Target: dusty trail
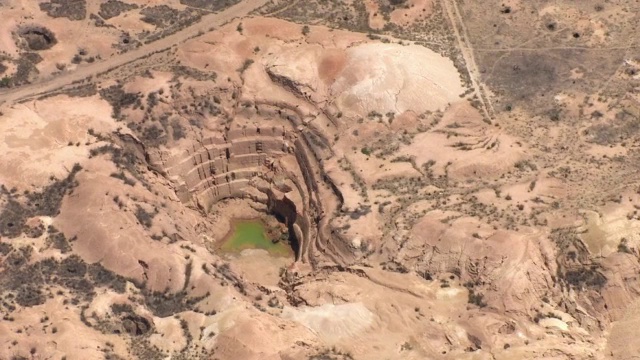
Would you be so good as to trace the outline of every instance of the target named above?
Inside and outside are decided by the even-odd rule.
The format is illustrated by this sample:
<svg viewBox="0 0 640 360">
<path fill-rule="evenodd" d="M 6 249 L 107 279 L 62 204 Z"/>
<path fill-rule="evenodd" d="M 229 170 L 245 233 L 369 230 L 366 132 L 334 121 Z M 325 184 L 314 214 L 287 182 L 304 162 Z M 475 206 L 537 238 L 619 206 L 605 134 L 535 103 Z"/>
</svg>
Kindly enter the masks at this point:
<svg viewBox="0 0 640 360">
<path fill-rule="evenodd" d="M 468 33 L 455 0 L 447 0 L 443 2 L 458 44 L 465 61 L 470 78 L 475 94 L 482 105 L 482 111 L 486 118 L 489 119 L 493 118 L 494 111 L 491 103 L 484 95 L 484 90 L 478 80 L 480 77 L 480 73 L 477 66 L 473 52 L 473 49 L 469 41 Z"/>
<path fill-rule="evenodd" d="M 529 51 L 533 52 L 538 51 L 566 50 L 596 51 L 605 51 L 622 50 L 635 49 L 640 48 L 640 46 L 626 46 L 604 47 L 591 47 L 569 46 L 560 46 L 556 47 L 541 47 L 537 48 L 533 47 L 519 47 L 497 48 L 468 48 L 469 51 L 473 50 L 480 52 L 504 52 L 525 51 Z"/>
<path fill-rule="evenodd" d="M 123 54 L 112 57 L 102 62 L 98 62 L 78 69 L 72 72 L 63 74 L 40 82 L 5 91 L 0 92 L 0 105 L 7 103 L 12 103 L 52 91 L 70 84 L 107 71 L 137 60 L 153 53 L 164 50 L 198 35 L 201 32 L 207 32 L 212 27 L 218 27 L 236 18 L 245 16 L 252 11 L 266 4 L 270 0 L 245 0 L 218 13 L 203 16 L 199 22 L 180 31 L 164 38 Z"/>
</svg>

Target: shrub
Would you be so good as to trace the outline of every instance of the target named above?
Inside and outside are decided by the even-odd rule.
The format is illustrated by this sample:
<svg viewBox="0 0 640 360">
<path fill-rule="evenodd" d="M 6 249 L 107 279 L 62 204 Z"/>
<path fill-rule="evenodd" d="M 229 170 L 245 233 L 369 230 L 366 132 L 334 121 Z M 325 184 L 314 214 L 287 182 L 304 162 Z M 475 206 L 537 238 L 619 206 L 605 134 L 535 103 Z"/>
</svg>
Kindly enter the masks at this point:
<svg viewBox="0 0 640 360">
<path fill-rule="evenodd" d="M 147 212 L 145 209 L 138 205 L 137 206 L 135 214 L 135 215 L 140 224 L 141 224 L 147 228 L 151 227 L 153 223 L 153 218 L 154 218 L 156 214 Z"/>
<path fill-rule="evenodd" d="M 468 303 L 473 304 L 481 308 L 482 308 L 488 305 L 487 304 L 484 300 L 484 295 L 480 293 L 476 293 L 473 289 L 469 289 L 468 296 Z"/>
<path fill-rule="evenodd" d="M 628 240 L 625 238 L 623 238 L 619 244 L 617 249 L 619 253 L 620 252 L 625 253 L 632 254 L 632 252 L 630 248 L 628 246 Z"/>
<path fill-rule="evenodd" d="M 246 59 L 248 60 L 245 60 L 242 66 L 239 70 L 242 73 L 248 69 L 254 62 L 254 60 L 250 59 Z"/>
<path fill-rule="evenodd" d="M 7 88 L 11 87 L 12 82 L 12 78 L 8 76 L 4 76 L 1 80 L 0 78 L 0 88 Z"/>
</svg>

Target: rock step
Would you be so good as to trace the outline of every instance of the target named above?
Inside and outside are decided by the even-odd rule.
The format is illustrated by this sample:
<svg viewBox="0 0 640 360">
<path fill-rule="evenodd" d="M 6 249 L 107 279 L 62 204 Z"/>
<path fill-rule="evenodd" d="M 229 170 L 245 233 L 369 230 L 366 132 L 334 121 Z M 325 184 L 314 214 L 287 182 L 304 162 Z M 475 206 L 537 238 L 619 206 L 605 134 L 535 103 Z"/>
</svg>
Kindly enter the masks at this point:
<svg viewBox="0 0 640 360">
<path fill-rule="evenodd" d="M 262 172 L 262 169 L 255 167 L 250 167 L 238 171 L 226 173 L 211 177 L 206 178 L 196 184 L 189 187 L 189 191 L 193 193 L 199 193 L 206 190 L 211 187 L 216 186 L 222 186 L 226 184 L 236 180 L 245 179 L 249 180 Z"/>
<path fill-rule="evenodd" d="M 201 192 L 195 196 L 197 203 L 207 209 L 215 203 L 225 198 L 236 197 L 243 195 L 242 189 L 248 186 L 251 181 L 247 179 L 238 179 L 220 186 L 211 187 Z"/>
<path fill-rule="evenodd" d="M 233 157 L 251 154 L 283 154 L 288 151 L 287 144 L 283 141 L 277 141 L 272 140 L 268 141 L 243 141 L 230 144 L 228 143 L 223 147 L 219 148 L 199 147 L 190 151 L 186 151 L 182 154 L 171 158 L 165 162 L 164 167 L 169 172 L 178 173 L 186 171 L 186 169 L 208 161 L 219 159 L 226 159 L 231 160 Z"/>
<path fill-rule="evenodd" d="M 258 155 L 253 154 L 234 158 L 233 162 L 228 162 L 225 160 L 216 160 L 200 164 L 186 172 L 182 176 L 188 184 L 194 184 L 213 176 L 218 176 L 248 168 L 252 168 L 256 167 L 260 168 L 265 165 L 267 159 L 267 155 Z"/>
</svg>

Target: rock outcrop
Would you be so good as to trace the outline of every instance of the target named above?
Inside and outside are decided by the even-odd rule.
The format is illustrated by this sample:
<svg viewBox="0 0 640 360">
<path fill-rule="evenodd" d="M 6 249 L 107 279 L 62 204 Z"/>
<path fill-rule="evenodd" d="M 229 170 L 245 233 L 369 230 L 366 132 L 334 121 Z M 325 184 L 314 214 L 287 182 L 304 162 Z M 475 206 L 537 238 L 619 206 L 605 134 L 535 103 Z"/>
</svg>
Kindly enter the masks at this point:
<svg viewBox="0 0 640 360">
<path fill-rule="evenodd" d="M 252 178 L 265 173 L 279 156 L 286 154 L 289 150 L 289 144 L 293 138 L 282 128 L 272 127 L 270 128 L 251 128 L 227 131 L 224 138 L 214 137 L 205 138 L 180 155 L 170 157 L 167 161 L 163 161 L 162 165 L 169 176 L 177 182 L 179 198 L 184 202 L 193 201 L 197 206 L 206 211 L 216 202 L 226 198 L 241 196 Z"/>
</svg>

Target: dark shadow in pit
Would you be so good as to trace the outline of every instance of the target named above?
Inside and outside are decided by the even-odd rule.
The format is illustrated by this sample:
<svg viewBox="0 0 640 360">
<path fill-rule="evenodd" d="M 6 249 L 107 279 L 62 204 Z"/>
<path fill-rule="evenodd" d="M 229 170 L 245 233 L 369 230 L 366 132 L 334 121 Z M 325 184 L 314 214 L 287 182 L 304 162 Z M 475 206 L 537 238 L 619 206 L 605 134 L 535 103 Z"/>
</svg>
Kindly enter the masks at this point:
<svg viewBox="0 0 640 360">
<path fill-rule="evenodd" d="M 299 261 L 300 249 L 300 244 L 295 233 L 293 226 L 295 222 L 295 218 L 288 220 L 283 216 L 277 213 L 271 213 L 276 219 L 279 222 L 287 225 L 289 246 L 290 246 L 294 254 L 295 261 Z"/>
<path fill-rule="evenodd" d="M 35 51 L 39 51 L 48 49 L 54 46 L 57 42 L 57 41 L 53 32 L 46 28 L 41 26 L 30 26 L 26 27 L 23 27 L 19 32 L 20 37 L 26 42 L 25 46 L 28 50 Z"/>
<path fill-rule="evenodd" d="M 295 204 L 292 200 L 285 196 L 281 197 L 271 193 L 267 195 L 269 199 L 267 204 L 268 212 L 276 218 L 280 222 L 287 225 L 289 243 L 294 253 L 295 261 L 299 261 L 301 256 L 301 247 L 305 239 L 299 239 L 294 228 L 297 228 L 301 233 L 304 237 L 304 231 L 308 228 L 308 224 L 306 224 L 304 217 L 298 219 L 298 212 Z"/>
</svg>

